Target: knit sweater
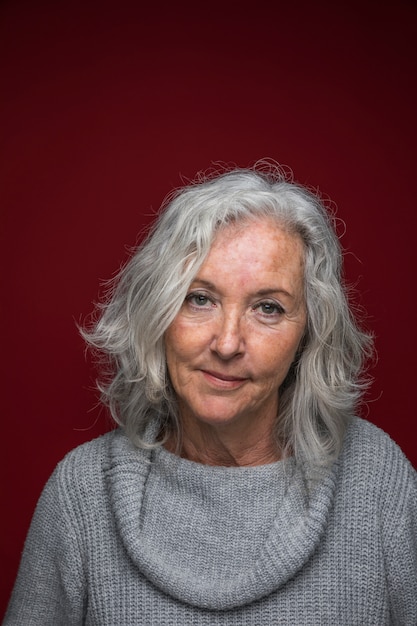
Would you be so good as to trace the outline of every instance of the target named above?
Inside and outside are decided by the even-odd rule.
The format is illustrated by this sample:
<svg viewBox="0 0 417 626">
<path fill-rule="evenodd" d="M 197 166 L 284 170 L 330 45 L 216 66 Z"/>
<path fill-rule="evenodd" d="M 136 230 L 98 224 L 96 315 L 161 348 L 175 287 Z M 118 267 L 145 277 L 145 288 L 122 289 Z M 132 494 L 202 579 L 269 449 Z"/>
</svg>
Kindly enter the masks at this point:
<svg viewBox="0 0 417 626">
<path fill-rule="evenodd" d="M 390 625 L 417 626 L 417 475 L 396 445 L 377 427 L 358 419 L 349 426 L 340 458 L 314 485 L 307 487 L 305 472 L 291 459 L 263 466 L 239 468 L 207 466 L 177 457 L 164 449 L 137 450 L 119 429 L 70 451 L 56 469 L 43 491 L 34 515 L 4 625 L 35 626 L 212 626 L 279 625 L 379 626 Z"/>
</svg>

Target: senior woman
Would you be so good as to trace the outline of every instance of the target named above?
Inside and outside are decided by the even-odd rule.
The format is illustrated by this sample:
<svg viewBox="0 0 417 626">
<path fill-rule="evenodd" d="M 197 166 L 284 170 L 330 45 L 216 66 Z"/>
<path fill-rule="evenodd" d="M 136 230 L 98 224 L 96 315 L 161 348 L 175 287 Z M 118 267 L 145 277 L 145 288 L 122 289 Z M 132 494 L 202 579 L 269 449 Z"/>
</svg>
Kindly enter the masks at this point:
<svg viewBox="0 0 417 626">
<path fill-rule="evenodd" d="M 40 499 L 31 526 L 5 624 L 126 626 L 137 625 L 336 625 L 358 625 L 417 624 L 416 512 L 417 508 L 416 474 L 397 446 L 376 427 L 353 416 L 365 384 L 361 367 L 370 350 L 370 338 L 358 328 L 348 308 L 341 277 L 341 251 L 329 217 L 317 196 L 286 178 L 278 168 L 229 171 L 186 187 L 172 196 L 147 238 L 121 272 L 95 326 L 83 332 L 87 341 L 103 354 L 107 366 L 99 389 L 119 428 L 70 452 L 55 470 Z"/>
</svg>

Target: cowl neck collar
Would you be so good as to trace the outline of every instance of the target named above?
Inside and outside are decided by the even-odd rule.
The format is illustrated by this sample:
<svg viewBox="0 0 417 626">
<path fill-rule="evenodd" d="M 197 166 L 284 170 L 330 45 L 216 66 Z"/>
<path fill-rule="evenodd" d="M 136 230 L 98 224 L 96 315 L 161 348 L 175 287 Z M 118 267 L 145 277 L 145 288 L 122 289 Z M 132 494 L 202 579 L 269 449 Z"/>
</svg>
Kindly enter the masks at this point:
<svg viewBox="0 0 417 626">
<path fill-rule="evenodd" d="M 312 555 L 324 533 L 335 492 L 337 464 L 324 474 L 313 490 L 307 491 L 305 474 L 292 459 L 262 466 L 247 468 L 231 468 L 207 466 L 182 459 L 161 448 L 137 450 L 121 431 L 111 441 L 111 462 L 106 472 L 111 504 L 121 539 L 130 557 L 142 574 L 160 590 L 176 599 L 193 606 L 215 610 L 227 610 L 254 602 L 278 589 L 299 571 Z M 147 431 L 148 442 L 157 435 L 158 429 L 155 425 Z"/>
</svg>

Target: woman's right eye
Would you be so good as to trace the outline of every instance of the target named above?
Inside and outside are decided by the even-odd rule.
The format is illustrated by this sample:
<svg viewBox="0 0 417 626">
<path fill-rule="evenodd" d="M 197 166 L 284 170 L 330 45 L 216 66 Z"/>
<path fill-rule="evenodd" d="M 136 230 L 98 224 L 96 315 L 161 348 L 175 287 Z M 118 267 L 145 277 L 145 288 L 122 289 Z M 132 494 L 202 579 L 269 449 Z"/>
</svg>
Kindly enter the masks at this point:
<svg viewBox="0 0 417 626">
<path fill-rule="evenodd" d="M 210 300 L 208 296 L 202 293 L 192 293 L 188 295 L 187 294 L 186 300 L 187 302 L 196 307 L 205 307 L 210 306 L 212 305 L 212 301 Z"/>
</svg>

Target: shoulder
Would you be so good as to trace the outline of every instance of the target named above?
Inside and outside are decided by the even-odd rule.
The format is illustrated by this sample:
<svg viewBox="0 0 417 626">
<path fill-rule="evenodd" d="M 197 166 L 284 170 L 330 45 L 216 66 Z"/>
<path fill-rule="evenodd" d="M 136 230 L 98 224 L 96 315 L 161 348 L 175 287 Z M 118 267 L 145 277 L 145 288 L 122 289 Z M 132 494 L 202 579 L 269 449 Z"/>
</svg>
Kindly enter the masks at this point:
<svg viewBox="0 0 417 626">
<path fill-rule="evenodd" d="M 349 425 L 346 433 L 342 456 L 347 457 L 352 464 L 361 464 L 365 463 L 376 469 L 386 468 L 388 462 L 393 464 L 404 471 L 413 473 L 414 471 L 410 463 L 400 448 L 387 433 L 372 423 L 360 418 L 354 418 Z"/>
<path fill-rule="evenodd" d="M 106 476 L 113 466 L 125 462 L 125 458 L 134 459 L 139 465 L 144 452 L 135 448 L 122 430 L 118 428 L 79 446 L 70 451 L 57 465 L 46 485 L 44 491 L 48 492 L 58 498 L 70 508 L 83 501 L 92 502 L 103 496 L 106 490 Z"/>
<path fill-rule="evenodd" d="M 87 472 L 99 473 L 107 466 L 109 459 L 110 451 L 113 441 L 118 438 L 122 438 L 125 436 L 117 429 L 82 444 L 68 452 L 65 456 L 58 464 L 54 472 L 64 477 L 67 473 L 74 474 L 84 474 Z"/>
<path fill-rule="evenodd" d="M 348 427 L 340 460 L 343 485 L 355 492 L 357 497 L 365 503 L 366 499 L 376 501 L 380 510 L 386 513 L 390 510 L 394 510 L 399 514 L 409 508 L 412 502 L 417 503 L 417 473 L 398 445 L 391 439 L 389 435 L 375 425 L 360 418 L 355 418 Z"/>
</svg>

